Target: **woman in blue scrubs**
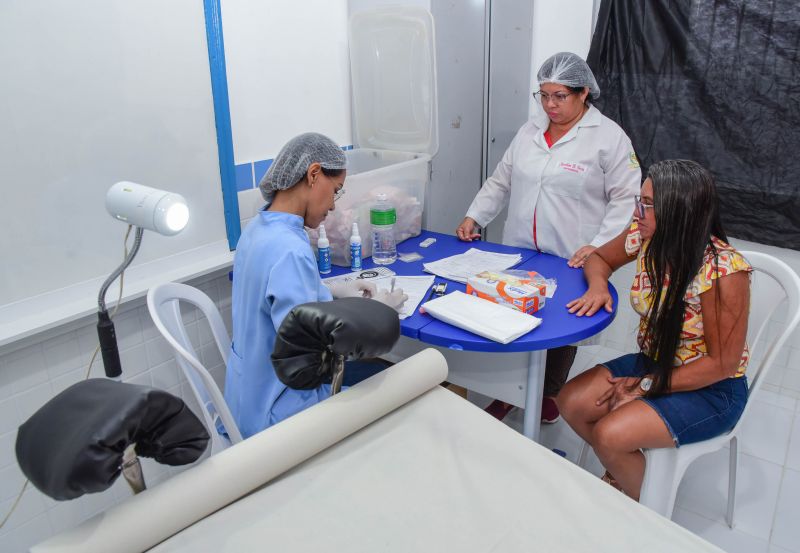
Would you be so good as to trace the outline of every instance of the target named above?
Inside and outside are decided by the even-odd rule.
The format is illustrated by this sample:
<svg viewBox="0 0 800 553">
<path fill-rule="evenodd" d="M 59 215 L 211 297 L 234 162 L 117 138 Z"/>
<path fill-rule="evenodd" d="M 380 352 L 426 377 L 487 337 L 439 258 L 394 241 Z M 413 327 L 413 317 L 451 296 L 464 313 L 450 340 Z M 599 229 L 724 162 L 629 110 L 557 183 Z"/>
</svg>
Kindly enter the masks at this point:
<svg viewBox="0 0 800 553">
<path fill-rule="evenodd" d="M 365 295 L 398 309 L 407 298 L 399 288 L 390 294 L 375 295 L 374 284 L 358 281 L 330 290 L 321 282 L 316 261 L 304 227 L 317 228 L 343 192 L 346 170 L 346 154 L 330 139 L 318 133 L 305 133 L 292 139 L 283 147 L 259 185 L 267 204 L 247 225 L 238 243 L 234 261 L 232 303 L 233 339 L 226 372 L 225 399 L 242 434 L 246 438 L 330 396 L 330 387 L 327 383 L 314 390 L 292 390 L 278 380 L 270 360 L 277 329 L 294 306 L 308 302 L 327 301 L 335 297 L 360 296 Z M 360 375 L 362 380 L 385 367 L 376 365 L 373 370 Z"/>
</svg>

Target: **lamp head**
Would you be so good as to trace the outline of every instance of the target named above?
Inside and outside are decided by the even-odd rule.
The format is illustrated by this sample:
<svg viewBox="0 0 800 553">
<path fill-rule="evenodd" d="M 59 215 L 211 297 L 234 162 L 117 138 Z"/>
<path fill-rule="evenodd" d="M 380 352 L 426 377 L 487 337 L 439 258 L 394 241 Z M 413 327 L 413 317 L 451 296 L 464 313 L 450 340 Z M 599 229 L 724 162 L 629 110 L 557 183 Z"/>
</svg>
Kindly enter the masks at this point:
<svg viewBox="0 0 800 553">
<path fill-rule="evenodd" d="M 114 218 L 132 225 L 157 232 L 167 236 L 176 234 L 185 228 L 189 218 L 189 211 L 185 200 L 181 195 L 157 189 L 127 181 L 122 181 L 113 185 L 108 191 L 106 197 L 106 209 Z"/>
</svg>

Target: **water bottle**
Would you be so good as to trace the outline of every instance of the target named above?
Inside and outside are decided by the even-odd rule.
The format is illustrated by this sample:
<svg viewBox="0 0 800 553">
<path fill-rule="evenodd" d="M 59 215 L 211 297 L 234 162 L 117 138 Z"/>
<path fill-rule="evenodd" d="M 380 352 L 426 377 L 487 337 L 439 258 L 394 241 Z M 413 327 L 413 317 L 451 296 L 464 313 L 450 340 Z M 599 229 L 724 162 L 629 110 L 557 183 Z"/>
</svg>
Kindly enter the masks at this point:
<svg viewBox="0 0 800 553">
<path fill-rule="evenodd" d="M 395 208 L 388 202 L 386 194 L 378 194 L 376 203 L 370 208 L 370 220 L 372 228 L 372 258 L 374 263 L 380 265 L 387 265 L 392 263 L 397 259 L 397 254 L 394 230 L 394 225 L 396 221 L 396 213 Z"/>
<path fill-rule="evenodd" d="M 325 228 L 323 224 L 320 224 L 319 229 L 319 236 L 317 245 L 318 247 L 318 262 L 319 272 L 322 274 L 327 274 L 331 272 L 330 244 L 326 234 Z"/>
<path fill-rule="evenodd" d="M 362 269 L 362 241 L 359 232 L 357 222 L 353 222 L 351 235 L 350 239 L 351 271 L 358 271 Z"/>
</svg>

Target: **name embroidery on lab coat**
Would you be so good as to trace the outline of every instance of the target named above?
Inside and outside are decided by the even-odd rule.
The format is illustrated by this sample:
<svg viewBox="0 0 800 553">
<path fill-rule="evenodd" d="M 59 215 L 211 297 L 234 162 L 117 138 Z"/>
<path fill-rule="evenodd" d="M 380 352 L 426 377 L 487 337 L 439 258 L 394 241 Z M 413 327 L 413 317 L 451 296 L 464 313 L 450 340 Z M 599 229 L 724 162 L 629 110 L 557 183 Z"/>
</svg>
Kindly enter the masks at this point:
<svg viewBox="0 0 800 553">
<path fill-rule="evenodd" d="M 582 173 L 586 171 L 586 167 L 580 164 L 576 163 L 560 162 L 559 166 L 561 169 L 575 173 Z"/>
</svg>

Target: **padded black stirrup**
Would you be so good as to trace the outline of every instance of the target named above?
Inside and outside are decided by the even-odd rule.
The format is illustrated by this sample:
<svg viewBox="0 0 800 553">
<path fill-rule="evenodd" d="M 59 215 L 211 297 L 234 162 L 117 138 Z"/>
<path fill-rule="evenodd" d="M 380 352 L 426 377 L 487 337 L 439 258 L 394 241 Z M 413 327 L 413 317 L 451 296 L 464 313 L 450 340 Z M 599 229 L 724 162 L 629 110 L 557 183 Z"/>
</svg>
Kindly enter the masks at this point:
<svg viewBox="0 0 800 553">
<path fill-rule="evenodd" d="M 343 298 L 331 301 L 308 303 L 297 306 L 287 315 L 278 330 L 271 359 L 278 378 L 292 389 L 313 389 L 331 380 L 330 365 L 326 361 L 330 355 L 343 355 L 347 361 L 378 356 L 391 350 L 399 338 L 400 324 L 397 311 L 375 300 L 363 298 Z"/>
<path fill-rule="evenodd" d="M 23 473 L 40 491 L 57 500 L 74 499 L 86 493 L 101 492 L 110 487 L 120 474 L 123 454 L 128 445 L 136 443 L 136 454 L 170 465 L 188 464 L 199 458 L 206 449 L 209 436 L 203 424 L 181 399 L 159 389 L 102 379 L 90 379 L 75 384 L 54 397 L 19 427 L 16 443 L 16 456 Z"/>
</svg>

